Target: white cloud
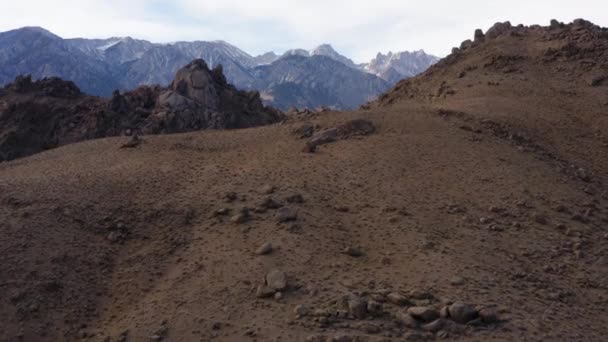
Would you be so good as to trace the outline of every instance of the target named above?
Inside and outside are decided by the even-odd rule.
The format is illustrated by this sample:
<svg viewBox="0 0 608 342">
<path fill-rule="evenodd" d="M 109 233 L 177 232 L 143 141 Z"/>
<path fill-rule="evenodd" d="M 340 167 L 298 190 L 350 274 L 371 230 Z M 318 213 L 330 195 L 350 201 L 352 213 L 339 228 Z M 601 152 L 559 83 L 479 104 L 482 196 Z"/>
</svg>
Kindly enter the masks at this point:
<svg viewBox="0 0 608 342">
<path fill-rule="evenodd" d="M 28 25 L 42 26 L 64 37 L 101 37 L 129 35 L 154 41 L 199 40 L 224 39 L 253 54 L 273 49 L 280 51 L 296 47 L 311 48 L 318 44 L 328 42 L 357 61 L 368 60 L 378 52 L 422 49 L 442 56 L 463 40 L 471 37 L 475 28 L 486 29 L 495 22 L 509 20 L 514 24 L 547 24 L 552 17 L 567 22 L 581 16 L 604 26 L 608 26 L 608 2 L 598 0 L 565 1 L 549 0 L 530 0 L 494 1 L 469 0 L 453 1 L 443 0 L 427 1 L 396 0 L 352 1 L 320 0 L 296 1 L 280 0 L 177 0 L 173 1 L 147 0 L 120 1 L 116 0 L 64 0 L 46 1 L 21 0 L 3 4 L 0 14 L 0 31 Z"/>
</svg>

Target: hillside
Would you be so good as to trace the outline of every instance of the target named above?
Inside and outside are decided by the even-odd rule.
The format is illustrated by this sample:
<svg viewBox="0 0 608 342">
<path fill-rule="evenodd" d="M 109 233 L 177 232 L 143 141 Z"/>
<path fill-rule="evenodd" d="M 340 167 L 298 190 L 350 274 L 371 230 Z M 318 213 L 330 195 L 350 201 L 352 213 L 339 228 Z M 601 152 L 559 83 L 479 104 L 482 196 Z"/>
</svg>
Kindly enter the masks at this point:
<svg viewBox="0 0 608 342">
<path fill-rule="evenodd" d="M 311 113 L 291 116 L 285 123 L 239 130 L 146 136 L 137 148 L 121 149 L 127 137 L 98 139 L 62 147 L 0 165 L 0 290 L 1 340 L 47 341 L 64 340 L 119 341 L 300 341 L 363 342 L 455 340 L 460 341 L 602 341 L 607 334 L 608 219 L 606 121 L 608 94 L 605 80 L 607 30 L 582 21 L 566 25 L 518 27 L 500 23 L 420 76 L 401 83 L 378 100 L 355 112 Z"/>
</svg>

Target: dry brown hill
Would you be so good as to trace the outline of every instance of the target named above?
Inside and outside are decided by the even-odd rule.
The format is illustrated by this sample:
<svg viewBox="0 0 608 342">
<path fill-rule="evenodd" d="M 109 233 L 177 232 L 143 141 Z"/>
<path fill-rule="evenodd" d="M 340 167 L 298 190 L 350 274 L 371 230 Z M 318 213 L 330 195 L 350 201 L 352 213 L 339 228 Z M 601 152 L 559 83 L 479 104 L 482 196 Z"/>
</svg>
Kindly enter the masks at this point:
<svg viewBox="0 0 608 342">
<path fill-rule="evenodd" d="M 233 131 L 212 131 L 145 137 L 136 149 L 119 149 L 127 138 L 107 138 L 70 145 L 0 165 L 0 340 L 183 341 L 423 341 L 439 339 L 473 341 L 602 341 L 608 333 L 606 305 L 608 301 L 608 198 L 604 184 L 606 175 L 606 84 L 600 81 L 591 86 L 587 77 L 605 71 L 605 30 L 581 22 L 564 26 L 507 28 L 505 32 L 452 55 L 424 75 L 402 83 L 380 101 L 361 111 L 294 116 L 285 124 Z M 568 43 L 593 57 L 545 55 Z M 314 154 L 302 138 L 316 130 Z"/>
</svg>

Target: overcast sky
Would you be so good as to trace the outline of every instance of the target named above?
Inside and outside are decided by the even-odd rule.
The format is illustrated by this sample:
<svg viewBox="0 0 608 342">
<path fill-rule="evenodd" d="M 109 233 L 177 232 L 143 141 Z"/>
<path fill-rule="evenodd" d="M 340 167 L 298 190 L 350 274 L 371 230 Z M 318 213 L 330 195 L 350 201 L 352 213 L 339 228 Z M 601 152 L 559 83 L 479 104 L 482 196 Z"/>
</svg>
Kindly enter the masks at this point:
<svg viewBox="0 0 608 342">
<path fill-rule="evenodd" d="M 347 1 L 321 0 L 118 0 L 0 0 L 0 32 L 25 26 L 41 26 L 65 38 L 81 37 L 92 38 L 104 38 L 112 36 L 128 36 L 159 42 L 169 42 L 181 40 L 225 40 L 254 55 L 273 50 L 279 53 L 291 48 L 312 48 L 322 43 L 330 43 L 340 52 L 359 62 L 367 61 L 380 52 L 424 49 L 430 53 L 443 56 L 465 39 L 471 38 L 476 28 L 488 29 L 494 22 L 509 20 L 514 24 L 548 24 L 552 18 L 567 22 L 577 18 L 585 18 L 601 26 L 608 26 L 608 0 L 520 0 L 500 1 L 478 0 L 415 0 L 353 0 Z"/>
</svg>

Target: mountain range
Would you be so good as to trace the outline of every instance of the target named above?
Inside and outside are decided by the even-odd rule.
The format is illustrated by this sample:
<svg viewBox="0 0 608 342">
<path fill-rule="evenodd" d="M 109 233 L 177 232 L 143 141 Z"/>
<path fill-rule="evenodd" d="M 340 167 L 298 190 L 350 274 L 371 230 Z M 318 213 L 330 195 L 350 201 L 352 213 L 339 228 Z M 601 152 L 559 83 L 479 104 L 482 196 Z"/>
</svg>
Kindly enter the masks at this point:
<svg viewBox="0 0 608 342">
<path fill-rule="evenodd" d="M 9 84 L 19 75 L 30 74 L 35 78 L 55 76 L 74 81 L 84 92 L 108 98 L 114 90 L 129 90 L 141 85 L 168 85 L 178 69 L 195 59 L 201 58 L 212 68 L 221 64 L 228 81 L 243 90 L 259 90 L 265 103 L 285 110 L 291 106 L 310 107 L 325 106 L 340 109 L 352 109 L 376 97 L 402 79 L 414 76 L 438 61 L 437 57 L 427 54 L 423 51 L 380 54 L 368 63 L 358 64 L 335 51 L 331 45 L 323 44 L 312 50 L 294 49 L 279 55 L 272 52 L 257 56 L 253 56 L 224 41 L 202 41 L 159 44 L 127 37 L 116 37 L 105 39 L 64 39 L 42 28 L 36 27 L 26 27 L 0 33 L 0 85 Z"/>
</svg>

